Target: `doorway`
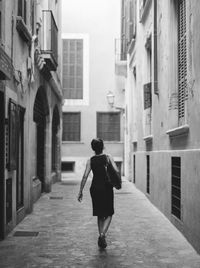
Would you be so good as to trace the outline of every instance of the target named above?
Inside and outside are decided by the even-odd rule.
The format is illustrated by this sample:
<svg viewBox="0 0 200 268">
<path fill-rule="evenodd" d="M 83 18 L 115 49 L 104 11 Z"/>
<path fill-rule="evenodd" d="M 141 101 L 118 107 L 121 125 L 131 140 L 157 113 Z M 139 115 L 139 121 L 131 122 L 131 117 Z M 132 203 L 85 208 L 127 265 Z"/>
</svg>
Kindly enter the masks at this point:
<svg viewBox="0 0 200 268">
<path fill-rule="evenodd" d="M 5 122 L 5 109 L 4 92 L 0 91 L 0 239 L 3 239 L 5 235 L 5 222 L 4 224 L 5 218 L 5 189 L 4 191 L 5 185 L 5 178 L 4 174 L 5 170 L 5 150 L 4 152 L 5 144 L 5 128 L 4 130 Z"/>
<path fill-rule="evenodd" d="M 44 88 L 40 87 L 36 95 L 34 106 L 34 120 L 36 124 L 36 174 L 41 183 L 41 191 L 44 192 L 45 190 L 45 147 L 46 141 L 45 137 L 46 133 L 46 117 L 48 114 L 48 110 L 47 101 Z"/>
</svg>

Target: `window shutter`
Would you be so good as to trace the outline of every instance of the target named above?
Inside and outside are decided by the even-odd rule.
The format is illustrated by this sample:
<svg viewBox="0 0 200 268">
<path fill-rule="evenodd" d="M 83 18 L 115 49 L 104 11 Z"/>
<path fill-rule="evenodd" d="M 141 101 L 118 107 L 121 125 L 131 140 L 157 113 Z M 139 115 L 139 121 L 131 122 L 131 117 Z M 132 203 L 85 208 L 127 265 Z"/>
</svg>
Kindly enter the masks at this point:
<svg viewBox="0 0 200 268">
<path fill-rule="evenodd" d="M 97 137 L 100 138 L 101 138 L 106 141 L 120 141 L 120 113 L 97 113 Z"/>
<path fill-rule="evenodd" d="M 180 125 L 185 117 L 185 102 L 187 91 L 187 54 L 186 33 L 186 1 L 184 0 L 179 0 L 178 5 L 178 113 L 179 123 Z"/>
<path fill-rule="evenodd" d="M 83 40 L 81 39 L 66 39 L 64 40 L 63 41 L 63 80 L 64 98 L 69 99 L 82 99 L 83 97 Z"/>
<path fill-rule="evenodd" d="M 152 105 L 151 89 L 151 83 L 146 83 L 148 84 L 144 84 L 143 88 L 144 92 L 144 109 L 150 108 Z"/>
<path fill-rule="evenodd" d="M 63 141 L 80 141 L 80 113 L 64 113 L 63 116 Z"/>
</svg>

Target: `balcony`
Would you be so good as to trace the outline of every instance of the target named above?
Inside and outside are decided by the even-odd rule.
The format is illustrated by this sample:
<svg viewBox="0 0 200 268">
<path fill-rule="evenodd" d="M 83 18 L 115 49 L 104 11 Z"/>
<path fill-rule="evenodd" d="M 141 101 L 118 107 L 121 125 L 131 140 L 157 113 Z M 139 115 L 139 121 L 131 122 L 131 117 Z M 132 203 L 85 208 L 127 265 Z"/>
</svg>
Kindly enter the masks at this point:
<svg viewBox="0 0 200 268">
<path fill-rule="evenodd" d="M 51 10 L 43 10 L 43 16 L 42 33 L 41 48 L 41 52 L 42 56 L 45 60 L 46 66 L 50 71 L 56 71 L 58 64 L 58 29 L 56 24 L 54 18 L 53 14 Z"/>
<path fill-rule="evenodd" d="M 121 39 L 115 39 L 115 74 L 118 75 L 126 76 L 127 74 L 127 56 L 128 46 L 127 39 L 123 38 Z"/>
</svg>

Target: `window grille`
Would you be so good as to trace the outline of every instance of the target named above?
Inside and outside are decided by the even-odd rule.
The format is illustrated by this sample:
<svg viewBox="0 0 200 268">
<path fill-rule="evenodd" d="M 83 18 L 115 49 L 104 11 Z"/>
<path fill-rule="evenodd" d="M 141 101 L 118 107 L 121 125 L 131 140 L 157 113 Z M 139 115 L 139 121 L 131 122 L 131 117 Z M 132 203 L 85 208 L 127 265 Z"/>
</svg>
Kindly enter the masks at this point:
<svg viewBox="0 0 200 268">
<path fill-rule="evenodd" d="M 83 39 L 64 39 L 63 42 L 63 82 L 64 98 L 67 99 L 83 99 Z"/>
<path fill-rule="evenodd" d="M 146 157 L 146 169 L 147 167 L 146 174 L 146 191 L 149 195 L 150 191 L 150 157 L 148 154 Z"/>
<path fill-rule="evenodd" d="M 63 113 L 63 141 L 80 141 L 80 124 L 81 116 L 80 112 L 75 112 L 75 113 L 70 112 L 68 113 Z"/>
<path fill-rule="evenodd" d="M 101 112 L 97 113 L 97 136 L 98 138 L 102 138 L 105 141 L 120 141 L 120 113 L 102 113 L 104 112 L 100 113 Z"/>
<path fill-rule="evenodd" d="M 8 178 L 7 180 L 6 178 L 6 224 L 10 223 L 12 220 L 12 202 L 13 198 L 12 193 L 12 178 Z"/>
<path fill-rule="evenodd" d="M 171 184 L 172 182 L 171 195 L 171 213 L 178 218 L 181 219 L 181 158 L 179 157 L 172 157 L 171 164 L 171 169 L 172 179 Z"/>
<path fill-rule="evenodd" d="M 187 50 L 186 37 L 187 39 L 186 32 L 186 1 L 184 0 L 179 0 L 178 3 L 178 112 L 179 124 L 181 125 L 185 117 L 185 102 L 187 91 Z"/>
</svg>

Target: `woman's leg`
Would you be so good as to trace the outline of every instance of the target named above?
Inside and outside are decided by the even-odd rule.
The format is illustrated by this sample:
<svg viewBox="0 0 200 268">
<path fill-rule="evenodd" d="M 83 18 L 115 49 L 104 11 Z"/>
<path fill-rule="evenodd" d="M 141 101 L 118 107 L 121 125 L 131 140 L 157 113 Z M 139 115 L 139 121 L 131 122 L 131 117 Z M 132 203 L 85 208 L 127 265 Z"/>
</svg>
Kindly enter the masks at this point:
<svg viewBox="0 0 200 268">
<path fill-rule="evenodd" d="M 104 223 L 105 218 L 100 216 L 98 216 L 97 219 L 98 225 L 99 235 L 101 235 L 103 233 Z"/>
<path fill-rule="evenodd" d="M 107 216 L 104 220 L 102 232 L 104 235 L 106 234 L 110 225 L 112 218 L 112 216 Z"/>
</svg>

